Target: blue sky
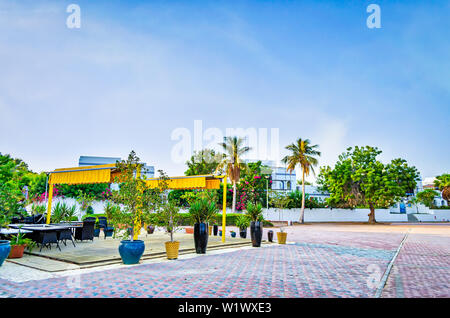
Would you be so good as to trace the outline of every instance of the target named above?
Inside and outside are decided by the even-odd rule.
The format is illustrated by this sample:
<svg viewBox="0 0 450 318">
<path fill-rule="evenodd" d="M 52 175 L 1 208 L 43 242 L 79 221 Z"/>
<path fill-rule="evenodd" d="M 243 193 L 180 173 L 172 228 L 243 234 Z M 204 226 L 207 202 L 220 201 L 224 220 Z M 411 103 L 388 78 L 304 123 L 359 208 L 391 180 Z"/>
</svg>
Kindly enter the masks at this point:
<svg viewBox="0 0 450 318">
<path fill-rule="evenodd" d="M 450 171 L 449 125 L 450 113 L 450 2 L 444 1 L 198 1 L 0 1 L 0 151 L 24 159 L 34 171 L 51 170 L 59 167 L 76 166 L 80 155 L 125 156 L 133 148 L 145 162 L 174 175 L 182 174 L 186 166 L 172 162 L 170 154 L 175 142 L 171 138 L 171 132 L 181 126 L 193 131 L 194 120 L 202 120 L 204 128 L 215 127 L 224 131 L 229 127 L 279 128 L 282 148 L 300 136 L 320 145 L 322 153 L 320 164 L 333 164 L 346 147 L 357 145 L 378 146 L 383 152 L 382 161 L 402 156 L 419 169 L 424 178 Z M 66 28 L 66 8 L 72 2 L 81 7 L 81 29 Z M 372 2 L 381 7 L 381 29 L 368 29 L 366 8 Z"/>
</svg>

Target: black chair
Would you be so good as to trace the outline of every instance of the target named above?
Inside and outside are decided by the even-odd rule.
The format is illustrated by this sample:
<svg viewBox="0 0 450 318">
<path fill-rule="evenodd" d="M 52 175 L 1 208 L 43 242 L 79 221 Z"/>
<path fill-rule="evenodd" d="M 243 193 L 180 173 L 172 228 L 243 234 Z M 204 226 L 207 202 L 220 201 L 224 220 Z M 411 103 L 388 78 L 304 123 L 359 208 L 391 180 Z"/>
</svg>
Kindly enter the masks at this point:
<svg viewBox="0 0 450 318">
<path fill-rule="evenodd" d="M 40 245 L 40 250 L 41 252 L 43 246 L 44 246 L 51 249 L 51 245 L 52 243 L 56 243 L 58 249 L 61 251 L 60 247 L 58 242 L 57 231 L 37 231 L 35 235 L 34 241 L 39 245 Z"/>
<path fill-rule="evenodd" d="M 59 230 L 57 232 L 57 238 L 59 242 L 63 242 L 65 246 L 67 246 L 66 241 L 69 240 L 73 243 L 74 247 L 76 247 L 75 242 L 74 244 L 72 230 L 69 228 L 61 230 Z"/>
<path fill-rule="evenodd" d="M 99 223 L 99 228 L 103 228 L 103 230 L 105 238 L 106 240 L 106 237 L 110 237 L 112 236 L 114 231 L 114 227 L 109 227 L 107 222 L 107 218 L 105 217 L 98 217 Z"/>
<path fill-rule="evenodd" d="M 94 234 L 95 220 L 86 220 L 86 218 L 83 222 L 83 227 L 81 228 L 76 228 L 75 233 L 75 240 L 82 240 L 80 241 L 87 240 L 92 240 L 92 242 L 94 238 Z"/>
<path fill-rule="evenodd" d="M 34 216 L 34 224 L 45 224 L 46 222 L 46 218 L 44 214 L 39 214 Z"/>
<path fill-rule="evenodd" d="M 30 217 L 26 217 L 23 219 L 23 223 L 26 224 L 34 224 L 34 216 L 28 216 Z"/>
</svg>

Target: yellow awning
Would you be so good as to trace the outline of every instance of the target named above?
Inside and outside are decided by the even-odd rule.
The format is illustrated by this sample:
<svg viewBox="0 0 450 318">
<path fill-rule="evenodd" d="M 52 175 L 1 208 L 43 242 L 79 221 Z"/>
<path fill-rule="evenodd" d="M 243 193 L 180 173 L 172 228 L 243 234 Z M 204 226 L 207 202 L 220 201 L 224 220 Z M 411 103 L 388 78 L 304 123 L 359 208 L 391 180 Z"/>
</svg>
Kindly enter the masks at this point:
<svg viewBox="0 0 450 318">
<path fill-rule="evenodd" d="M 112 182 L 111 177 L 111 170 L 115 168 L 114 163 L 109 165 L 104 165 L 81 167 L 71 168 L 55 169 L 51 174 L 49 182 L 51 184 L 83 184 L 104 183 L 108 183 Z"/>
<path fill-rule="evenodd" d="M 220 180 L 210 176 L 196 176 L 194 177 L 188 176 L 184 177 L 173 177 L 168 180 L 168 188 L 171 189 L 220 189 Z M 159 180 L 155 178 L 156 179 L 151 179 L 146 181 L 147 186 L 150 188 L 154 188 L 158 187 Z"/>
</svg>

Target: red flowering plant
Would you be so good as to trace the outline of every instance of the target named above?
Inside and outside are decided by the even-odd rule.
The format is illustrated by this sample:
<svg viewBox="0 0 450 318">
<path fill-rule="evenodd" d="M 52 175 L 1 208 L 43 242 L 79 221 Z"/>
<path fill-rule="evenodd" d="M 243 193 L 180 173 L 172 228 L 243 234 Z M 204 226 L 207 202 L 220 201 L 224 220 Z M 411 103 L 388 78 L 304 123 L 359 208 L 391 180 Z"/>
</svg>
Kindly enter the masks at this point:
<svg viewBox="0 0 450 318">
<path fill-rule="evenodd" d="M 48 194 L 45 192 L 44 192 L 40 194 L 36 194 L 31 198 L 31 202 L 35 204 L 41 204 L 45 202 L 48 198 Z M 60 194 L 60 193 L 59 189 L 55 186 L 54 188 L 53 186 L 53 193 L 52 195 L 53 199 L 60 197 L 60 198 L 64 198 L 64 196 Z"/>
<path fill-rule="evenodd" d="M 236 210 L 244 210 L 248 202 L 255 204 L 260 203 L 264 203 L 266 199 L 266 188 L 267 186 L 266 181 L 262 172 L 262 165 L 260 161 L 254 163 L 249 163 L 246 170 L 242 173 L 240 182 L 238 185 L 238 200 L 236 206 Z"/>
<path fill-rule="evenodd" d="M 99 196 L 102 201 L 106 201 L 110 200 L 112 196 L 112 192 L 110 188 L 109 187 L 105 189 L 106 190 L 102 192 L 101 191 L 100 196 Z"/>
</svg>

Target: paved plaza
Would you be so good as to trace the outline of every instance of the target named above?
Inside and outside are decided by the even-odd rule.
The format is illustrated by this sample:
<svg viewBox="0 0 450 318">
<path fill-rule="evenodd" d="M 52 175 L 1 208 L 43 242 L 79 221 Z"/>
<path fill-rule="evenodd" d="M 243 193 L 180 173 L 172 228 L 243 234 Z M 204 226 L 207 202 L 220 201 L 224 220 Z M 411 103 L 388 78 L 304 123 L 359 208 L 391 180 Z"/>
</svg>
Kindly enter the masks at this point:
<svg viewBox="0 0 450 318">
<path fill-rule="evenodd" d="M 450 224 L 412 225 L 375 225 L 315 224 L 286 227 L 289 245 L 267 244 L 260 248 L 244 247 L 210 251 L 205 255 L 182 255 L 176 262 L 160 259 L 147 260 L 135 266 L 116 265 L 54 273 L 43 272 L 6 261 L 0 269 L 0 297 L 192 297 L 196 298 L 213 297 L 450 297 Z M 390 267 L 389 276 L 386 271 Z M 267 234 L 265 228 L 264 239 Z"/>
</svg>

